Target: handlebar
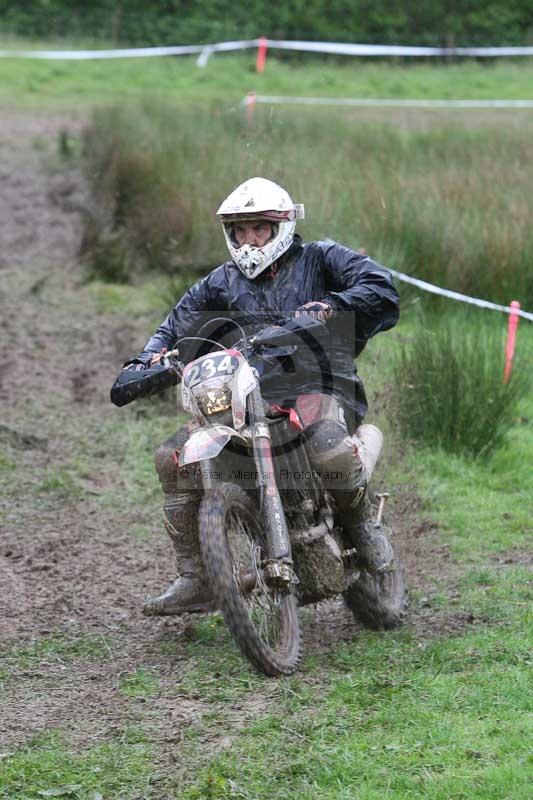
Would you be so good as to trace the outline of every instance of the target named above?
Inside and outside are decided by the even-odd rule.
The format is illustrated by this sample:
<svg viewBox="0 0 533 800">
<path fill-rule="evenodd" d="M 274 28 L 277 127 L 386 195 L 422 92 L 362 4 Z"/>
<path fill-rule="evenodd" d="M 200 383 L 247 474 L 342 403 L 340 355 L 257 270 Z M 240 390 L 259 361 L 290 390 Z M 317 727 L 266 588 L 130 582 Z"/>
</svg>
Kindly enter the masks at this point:
<svg viewBox="0 0 533 800">
<path fill-rule="evenodd" d="M 239 324 L 235 323 L 244 336 L 239 343 L 247 357 L 254 354 L 280 357 L 294 353 L 298 348 L 298 343 L 302 342 L 307 345 L 314 343 L 320 346 L 328 332 L 324 323 L 306 315 L 297 318 L 291 317 L 279 319 L 277 323 L 266 327 L 254 336 L 248 338 L 244 330 Z M 122 370 L 111 390 L 111 401 L 118 406 L 124 406 L 136 398 L 149 396 L 179 383 L 181 378 L 180 373 L 184 365 L 179 361 L 180 349 L 175 346 L 171 351 L 159 355 L 158 362 L 142 370 L 136 371 Z M 176 344 L 193 339 L 212 343 L 221 348 L 220 343 L 212 339 L 198 337 L 183 337 Z M 217 318 L 217 321 L 235 322 L 229 318 Z"/>
<path fill-rule="evenodd" d="M 313 337 L 319 340 L 328 335 L 327 329 L 324 323 L 310 316 L 305 315 L 296 318 L 292 317 L 282 319 L 279 323 L 269 326 L 261 331 L 249 341 L 256 353 L 264 347 L 274 347 L 288 345 L 296 347 L 300 341 L 308 342 L 309 336 Z"/>
</svg>

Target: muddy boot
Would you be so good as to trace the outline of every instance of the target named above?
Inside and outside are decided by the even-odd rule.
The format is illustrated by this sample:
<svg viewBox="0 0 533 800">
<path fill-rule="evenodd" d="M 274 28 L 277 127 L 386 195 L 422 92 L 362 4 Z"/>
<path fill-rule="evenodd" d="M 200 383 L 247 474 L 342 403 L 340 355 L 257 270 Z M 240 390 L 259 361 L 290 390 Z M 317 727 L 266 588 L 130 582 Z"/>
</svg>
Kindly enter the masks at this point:
<svg viewBox="0 0 533 800">
<path fill-rule="evenodd" d="M 385 572 L 391 569 L 394 561 L 394 552 L 388 537 L 390 533 L 387 525 L 382 521 L 378 522 L 376 513 L 365 491 L 361 499 L 356 499 L 348 509 L 339 509 L 339 515 L 345 533 L 349 541 L 357 550 L 362 566 L 372 572 L 379 573 Z"/>
<path fill-rule="evenodd" d="M 196 525 L 183 525 L 187 515 L 179 512 L 186 511 L 186 506 L 191 504 L 191 499 L 186 495 L 175 499 L 172 507 L 166 505 L 164 515 L 165 528 L 172 541 L 176 555 L 178 571 L 178 576 L 166 591 L 157 597 L 148 599 L 143 606 L 143 613 L 150 616 L 169 615 L 178 615 L 184 613 L 213 611 L 215 607 L 207 576 L 202 562 Z M 179 523 L 183 530 L 176 528 Z"/>
</svg>

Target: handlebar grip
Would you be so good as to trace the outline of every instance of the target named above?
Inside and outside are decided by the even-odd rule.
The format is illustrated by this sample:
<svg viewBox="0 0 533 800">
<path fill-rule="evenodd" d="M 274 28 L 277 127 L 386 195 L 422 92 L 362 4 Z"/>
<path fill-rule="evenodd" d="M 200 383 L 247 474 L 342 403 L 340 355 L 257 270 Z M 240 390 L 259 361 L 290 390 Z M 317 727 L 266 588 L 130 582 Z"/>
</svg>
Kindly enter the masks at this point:
<svg viewBox="0 0 533 800">
<path fill-rule="evenodd" d="M 121 407 L 136 399 L 149 396 L 160 392 L 180 382 L 179 374 L 172 368 L 155 366 L 142 370 L 122 370 L 118 376 L 110 391 L 110 399 L 116 406 Z"/>
<path fill-rule="evenodd" d="M 261 348 L 267 346 L 302 343 L 311 345 L 314 339 L 320 341 L 329 336 L 325 323 L 307 315 L 303 315 L 297 318 L 291 317 L 285 319 L 264 329 L 256 335 L 254 345 L 256 352 Z"/>
</svg>

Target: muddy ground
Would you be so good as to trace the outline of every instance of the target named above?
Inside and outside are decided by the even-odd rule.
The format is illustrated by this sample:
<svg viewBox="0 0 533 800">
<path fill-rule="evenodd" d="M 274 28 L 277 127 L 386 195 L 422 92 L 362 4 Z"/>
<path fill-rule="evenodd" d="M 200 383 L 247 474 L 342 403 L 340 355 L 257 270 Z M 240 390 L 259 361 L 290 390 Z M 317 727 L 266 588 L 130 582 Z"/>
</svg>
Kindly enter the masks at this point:
<svg viewBox="0 0 533 800">
<path fill-rule="evenodd" d="M 121 469 L 121 454 L 95 442 L 103 422 L 121 423 L 124 414 L 109 404 L 109 387 L 127 351 L 125 341 L 132 336 L 140 346 L 150 332 L 141 321 L 101 314 L 86 291 L 79 254 L 82 226 L 83 182 L 76 166 L 63 165 L 58 172 L 55 153 L 58 134 L 66 124 L 73 131 L 84 122 L 30 112 L 4 113 L 0 135 L 1 314 L 0 395 L 1 407 L 0 446 L 12 470 L 5 471 L 0 548 L 0 642 L 14 660 L 15 678 L 6 681 L 2 703 L 2 750 L 13 749 L 41 731 L 61 728 L 75 749 L 111 738 L 131 722 L 141 726 L 158 745 L 175 759 L 183 727 L 195 724 L 205 711 L 205 699 L 177 694 L 174 687 L 189 667 L 195 619 L 152 620 L 140 615 L 143 598 L 163 586 L 172 576 L 171 550 L 163 534 L 158 535 L 157 507 L 137 509 L 133 502 L 122 510 L 102 506 L 101 493 L 111 487 Z M 397 499 L 394 507 L 399 544 L 411 589 L 430 596 L 436 584 L 450 596 L 454 594 L 454 565 L 434 526 L 423 518 L 414 492 Z M 339 602 L 329 602 L 304 613 L 306 652 L 325 653 L 340 642 L 357 638 L 360 629 Z M 464 612 L 453 615 L 432 612 L 430 601 L 411 611 L 407 625 L 420 637 L 455 631 L 473 620 Z M 117 688 L 122 677 L 140 667 L 155 669 L 160 683 L 158 693 L 142 703 L 134 703 Z M 92 468 L 83 478 L 83 495 L 78 497 L 61 487 L 72 460 L 81 447 L 90 450 Z M 244 720 L 267 710 L 273 682 L 264 680 L 254 696 L 232 710 Z M 17 657 L 17 653 L 33 652 L 56 636 L 85 643 L 73 661 L 44 646 L 38 659 Z M 154 528 L 154 537 L 133 538 L 129 529 L 140 521 Z M 93 649 L 108 650 L 108 658 L 93 659 Z M 223 732 L 209 747 L 226 746 Z M 202 642 L 198 640 L 194 658 L 202 659 Z M 58 491 L 48 491 L 59 476 Z"/>
</svg>

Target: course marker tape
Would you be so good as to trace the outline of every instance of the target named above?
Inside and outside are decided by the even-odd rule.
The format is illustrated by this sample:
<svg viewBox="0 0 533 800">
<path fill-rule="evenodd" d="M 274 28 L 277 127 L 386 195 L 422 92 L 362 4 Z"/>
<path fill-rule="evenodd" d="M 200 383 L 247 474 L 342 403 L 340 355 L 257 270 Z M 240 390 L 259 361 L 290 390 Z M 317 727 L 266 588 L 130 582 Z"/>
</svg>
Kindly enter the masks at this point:
<svg viewBox="0 0 533 800">
<path fill-rule="evenodd" d="M 244 40 L 242 41 L 233 41 L 202 45 L 192 45 L 160 47 L 134 48 L 106 50 L 63 50 L 59 51 L 45 50 L 28 50 L 24 51 L 8 50 L 0 50 L 0 57 L 54 60 L 78 60 L 149 57 L 180 55 L 200 53 L 199 66 L 204 66 L 212 52 L 240 50 L 257 46 L 257 40 Z"/>
<path fill-rule="evenodd" d="M 429 292 L 480 307 L 520 316 L 530 321 L 533 321 L 533 313 L 527 312 L 510 305 L 510 306 L 501 305 L 464 295 L 460 293 L 442 288 L 416 278 L 413 278 L 405 274 L 389 268 L 392 275 L 404 282 L 411 284 Z"/>
<path fill-rule="evenodd" d="M 412 99 L 364 98 L 334 98 L 312 97 L 270 96 L 255 94 L 253 103 L 276 104 L 295 104 L 333 106 L 362 107 L 401 107 L 424 108 L 533 108 L 533 99 L 505 100 L 501 99 L 479 100 Z M 240 102 L 246 106 L 252 102 L 249 94 Z"/>
<path fill-rule="evenodd" d="M 302 41 L 272 40 L 261 37 L 251 40 L 222 42 L 210 44 L 98 50 L 0 50 L 0 57 L 58 60 L 82 60 L 116 58 L 129 58 L 180 55 L 199 53 L 198 66 L 205 66 L 211 54 L 220 51 L 241 50 L 261 47 L 265 48 L 359 56 L 442 57 L 455 56 L 478 57 L 500 57 L 533 56 L 533 46 L 515 47 L 426 47 Z"/>
<path fill-rule="evenodd" d="M 385 55 L 396 56 L 470 56 L 483 57 L 506 56 L 522 56 L 533 55 L 533 46 L 517 47 L 438 47 L 382 45 L 326 42 L 292 41 L 286 40 L 267 40 L 268 47 L 274 49 L 297 50 L 311 52 L 321 52 L 345 55 L 368 56 L 381 56 Z"/>
</svg>

